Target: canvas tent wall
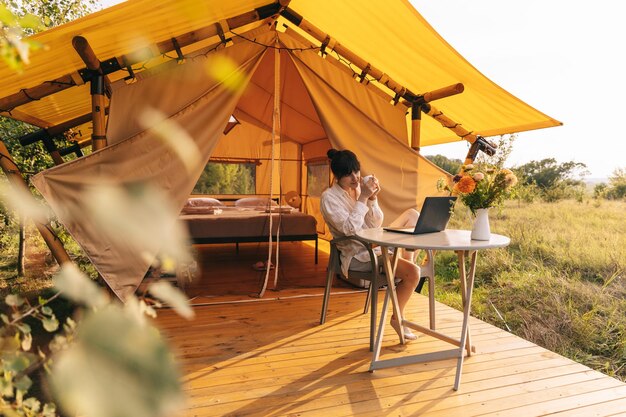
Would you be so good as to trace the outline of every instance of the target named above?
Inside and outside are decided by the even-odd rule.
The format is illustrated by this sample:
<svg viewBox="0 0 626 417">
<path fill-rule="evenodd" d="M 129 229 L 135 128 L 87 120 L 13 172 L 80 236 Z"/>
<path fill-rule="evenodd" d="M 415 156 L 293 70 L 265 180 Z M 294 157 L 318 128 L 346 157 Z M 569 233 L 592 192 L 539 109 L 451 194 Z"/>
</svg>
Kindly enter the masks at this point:
<svg viewBox="0 0 626 417">
<path fill-rule="evenodd" d="M 85 195 L 104 182 L 119 184 L 149 183 L 164 191 L 175 210 L 181 208 L 199 177 L 202 169 L 221 140 L 221 156 L 235 155 L 266 160 L 270 151 L 269 138 L 272 122 L 274 71 L 274 60 L 277 53 L 281 62 L 282 133 L 287 140 L 281 146 L 282 157 L 280 181 L 283 189 L 299 188 L 302 161 L 323 157 L 329 147 L 353 149 L 358 153 L 366 173 L 375 172 L 385 187 L 379 201 L 390 219 L 408 207 L 416 207 L 418 200 L 424 197 L 419 188 L 431 194 L 436 192 L 435 181 L 444 174 L 408 147 L 405 119 L 406 106 L 394 106 L 317 55 L 315 50 L 299 51 L 303 46 L 287 35 L 271 31 L 252 42 L 247 42 L 210 54 L 204 58 L 158 72 L 137 82 L 121 85 L 114 90 L 109 117 L 109 147 L 69 163 L 50 169 L 36 176 L 33 182 L 55 209 L 62 221 L 85 250 L 99 272 L 117 294 L 123 298 L 134 292 L 159 248 L 159 241 L 149 248 L 133 246 L 128 239 L 109 241 L 90 221 L 91 216 L 77 215 L 89 212 L 89 198 Z M 162 139 L 163 127 L 147 128 L 143 123 L 147 112 L 155 112 L 183 128 L 196 145 L 201 162 L 190 166 Z M 222 134 L 230 113 L 241 114 L 243 127 L 226 136 Z M 269 164 L 260 164 L 265 169 L 257 182 L 260 193 L 269 193 Z M 218 81 L 206 70 L 224 64 L 233 71 Z M 262 45 L 280 45 L 280 52 Z"/>
</svg>

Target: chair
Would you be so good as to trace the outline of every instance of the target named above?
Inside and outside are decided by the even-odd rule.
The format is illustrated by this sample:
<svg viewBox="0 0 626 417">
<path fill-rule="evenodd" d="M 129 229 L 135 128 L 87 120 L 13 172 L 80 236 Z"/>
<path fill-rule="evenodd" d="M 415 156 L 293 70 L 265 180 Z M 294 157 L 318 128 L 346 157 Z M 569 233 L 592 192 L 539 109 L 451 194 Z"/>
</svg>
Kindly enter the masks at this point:
<svg viewBox="0 0 626 417">
<path fill-rule="evenodd" d="M 363 314 L 367 314 L 371 302 L 372 306 L 372 312 L 370 326 L 370 351 L 373 351 L 376 328 L 376 317 L 377 299 L 378 291 L 373 291 L 373 288 L 378 288 L 386 284 L 386 281 L 380 279 L 381 272 L 378 264 L 378 260 L 369 243 L 362 241 L 358 236 L 346 236 L 330 240 L 330 253 L 327 273 L 327 277 L 320 320 L 320 324 L 324 324 L 333 280 L 336 273 L 341 274 L 340 252 L 337 247 L 337 243 L 348 240 L 352 240 L 361 243 L 367 250 L 370 257 L 370 261 L 373 266 L 372 271 L 364 272 L 350 271 L 350 275 L 357 279 L 362 279 L 370 282 L 364 308 Z M 420 280 L 416 292 L 420 293 L 426 280 L 428 280 L 429 294 L 429 310 L 430 328 L 434 331 L 436 327 L 435 318 L 435 309 L 434 254 L 432 250 L 419 268 L 421 268 Z"/>
<path fill-rule="evenodd" d="M 330 253 L 327 271 L 327 277 L 320 320 L 320 325 L 325 323 L 328 304 L 334 276 L 341 273 L 340 253 L 337 247 L 337 243 L 344 241 L 351 240 L 355 241 L 363 245 L 367 250 L 369 254 L 371 263 L 373 267 L 371 271 L 366 272 L 350 271 L 350 276 L 357 279 L 365 280 L 370 282 L 365 303 L 363 314 L 367 313 L 371 304 L 372 311 L 370 327 L 370 349 L 372 351 L 375 337 L 376 325 L 377 291 L 373 291 L 386 283 L 379 279 L 380 275 L 377 256 L 374 253 L 370 245 L 356 236 L 346 236 L 333 239 L 330 242 Z"/>
</svg>

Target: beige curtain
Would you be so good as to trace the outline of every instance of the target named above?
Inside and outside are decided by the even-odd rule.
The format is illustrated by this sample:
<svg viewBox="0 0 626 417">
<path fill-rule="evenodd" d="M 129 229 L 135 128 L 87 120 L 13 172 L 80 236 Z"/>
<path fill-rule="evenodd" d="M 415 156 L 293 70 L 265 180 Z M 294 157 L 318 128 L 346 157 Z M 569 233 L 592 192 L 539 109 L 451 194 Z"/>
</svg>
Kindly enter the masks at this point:
<svg viewBox="0 0 626 417">
<path fill-rule="evenodd" d="M 105 183 L 129 188 L 138 183 L 154 186 L 167 195 L 163 204 L 171 204 L 174 214 L 181 208 L 193 188 L 224 128 L 265 49 L 261 46 L 246 42 L 223 50 L 199 61 L 184 64 L 136 83 L 124 86 L 116 90 L 112 98 L 109 126 L 111 145 L 90 155 L 40 173 L 32 179 L 33 183 L 50 204 L 64 225 L 82 247 L 98 271 L 118 297 L 122 299 L 135 292 L 151 262 L 164 243 L 157 241 L 146 243 L 141 247 L 119 238 L 112 240 L 93 222 L 89 212 L 88 193 Z M 165 132 L 159 128 L 144 130 L 140 121 L 147 108 L 156 109 L 177 127 L 173 130 L 169 127 Z M 192 152 L 199 157 L 199 163 L 191 168 L 179 153 L 180 138 L 175 129 L 182 129 L 192 141 Z M 214 68 L 221 70 L 219 81 L 215 76 Z M 167 220 L 174 224 L 176 215 Z"/>
<path fill-rule="evenodd" d="M 338 70 L 315 54 L 303 53 L 294 55 L 294 62 L 312 99 L 332 146 L 338 149 L 349 149 L 356 153 L 362 165 L 362 175 L 374 174 L 380 179 L 382 190 L 379 200 L 385 215 L 385 223 L 390 222 L 406 209 L 417 206 L 418 164 L 420 157 L 406 145 L 407 137 L 405 118 L 405 108 L 401 106 L 393 106 L 378 95 L 358 83 L 346 73 Z M 297 43 L 285 37 L 281 37 L 289 48 L 297 47 Z"/>
</svg>

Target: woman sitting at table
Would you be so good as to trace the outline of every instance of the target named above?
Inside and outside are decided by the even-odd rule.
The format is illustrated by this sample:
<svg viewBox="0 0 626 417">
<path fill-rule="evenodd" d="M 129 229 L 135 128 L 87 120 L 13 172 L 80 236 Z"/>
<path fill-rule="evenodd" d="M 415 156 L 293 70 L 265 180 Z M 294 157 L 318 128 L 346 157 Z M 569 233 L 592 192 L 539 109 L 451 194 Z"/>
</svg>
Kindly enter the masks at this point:
<svg viewBox="0 0 626 417">
<path fill-rule="evenodd" d="M 335 177 L 333 185 L 322 193 L 321 200 L 321 212 L 334 238 L 356 235 L 360 230 L 371 228 L 379 228 L 382 224 L 384 215 L 377 202 L 377 196 L 381 189 L 378 179 L 373 176 L 368 176 L 366 182 L 362 181 L 360 174 L 360 164 L 355 154 L 348 150 L 341 150 L 331 149 L 326 153 L 331 161 L 331 169 Z M 403 316 L 405 307 L 418 283 L 420 275 L 420 269 L 413 261 L 414 252 L 402 251 L 403 253 L 398 262 L 395 276 L 401 280 L 396 289 L 400 310 Z M 371 263 L 368 252 L 360 243 L 348 240 L 337 244 L 341 254 L 340 258 L 343 275 L 348 276 L 348 270 L 366 272 L 372 269 Z M 390 226 L 411 227 L 415 226 L 419 213 L 413 209 L 408 209 L 398 217 Z M 414 340 L 418 337 L 411 332 L 411 328 L 404 326 L 404 337 L 408 340 Z M 391 319 L 391 325 L 400 336 L 400 325 L 394 314 Z M 381 260 L 380 248 L 375 248 L 375 252 Z"/>
</svg>

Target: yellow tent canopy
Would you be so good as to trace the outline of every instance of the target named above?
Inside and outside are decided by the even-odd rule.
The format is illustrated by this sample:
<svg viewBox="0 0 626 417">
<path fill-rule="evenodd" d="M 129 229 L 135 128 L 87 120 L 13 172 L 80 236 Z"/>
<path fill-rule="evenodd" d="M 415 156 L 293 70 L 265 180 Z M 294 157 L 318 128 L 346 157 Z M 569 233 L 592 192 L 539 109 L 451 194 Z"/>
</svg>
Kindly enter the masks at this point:
<svg viewBox="0 0 626 417">
<path fill-rule="evenodd" d="M 4 65 L 0 68 L 0 114 L 43 127 L 55 126 L 91 112 L 90 88 L 83 80 L 85 64 L 72 46 L 72 40 L 77 34 L 86 38 L 99 61 L 110 64 L 117 62 L 116 58 L 138 51 L 155 56 L 133 66 L 136 70 L 150 67 L 170 59 L 155 51 L 155 44 L 190 33 L 201 33 L 203 29 L 217 25 L 225 30 L 225 37 L 235 39 L 238 33 L 265 24 L 259 21 L 228 31 L 232 18 L 262 13 L 269 0 L 196 1 L 192 0 L 166 1 L 130 0 L 123 3 L 36 35 L 32 38 L 45 45 L 45 49 L 32 53 L 31 63 L 19 75 Z M 559 125 L 557 121 L 529 106 L 489 80 L 446 43 L 406 0 L 366 1 L 294 0 L 289 3 L 289 8 L 328 35 L 329 41 L 325 51 L 333 55 L 332 48 L 335 44 L 347 47 L 365 62 L 383 71 L 386 76 L 418 95 L 453 84 L 464 83 L 464 93 L 435 102 L 438 110 L 473 133 L 484 136 L 498 135 Z M 424 117 L 421 132 L 421 146 L 460 140 L 458 136 L 429 117 Z M 218 36 L 181 48 L 182 53 L 186 54 L 220 40 Z M 278 30 L 284 30 L 285 26 L 303 35 L 308 35 L 285 17 L 279 17 Z M 127 76 L 129 72 L 122 70 L 107 75 L 111 81 Z M 59 88 L 59 93 L 48 95 L 41 94 Z M 359 75 L 362 69 L 351 66 Z"/>
</svg>

